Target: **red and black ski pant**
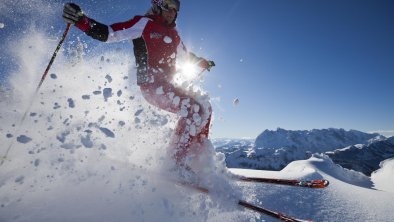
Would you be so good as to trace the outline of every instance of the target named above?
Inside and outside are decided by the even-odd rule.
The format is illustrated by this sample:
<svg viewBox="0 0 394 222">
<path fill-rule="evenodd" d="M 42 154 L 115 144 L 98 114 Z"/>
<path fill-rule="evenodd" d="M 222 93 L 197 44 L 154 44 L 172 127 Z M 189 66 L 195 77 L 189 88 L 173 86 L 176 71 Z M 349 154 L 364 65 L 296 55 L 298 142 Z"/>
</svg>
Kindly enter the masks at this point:
<svg viewBox="0 0 394 222">
<path fill-rule="evenodd" d="M 172 84 L 167 82 L 160 82 L 156 81 L 153 83 L 141 85 L 140 88 L 145 99 L 151 104 L 159 108 L 179 115 L 180 117 L 178 122 L 171 142 L 170 147 L 174 149 L 174 157 L 178 164 L 182 164 L 186 156 L 193 154 L 197 155 L 202 150 L 194 150 L 203 148 L 200 146 L 193 146 L 193 144 L 200 144 L 203 138 L 207 138 L 208 137 L 212 111 L 211 105 L 207 96 L 199 95 L 176 87 Z"/>
</svg>

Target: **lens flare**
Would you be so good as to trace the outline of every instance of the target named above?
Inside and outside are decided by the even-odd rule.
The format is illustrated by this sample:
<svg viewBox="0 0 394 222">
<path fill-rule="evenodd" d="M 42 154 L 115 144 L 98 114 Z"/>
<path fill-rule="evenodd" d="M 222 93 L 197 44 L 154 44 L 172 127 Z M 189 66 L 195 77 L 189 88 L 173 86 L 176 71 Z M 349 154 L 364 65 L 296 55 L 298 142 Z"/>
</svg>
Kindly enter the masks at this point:
<svg viewBox="0 0 394 222">
<path fill-rule="evenodd" d="M 199 77 L 199 71 L 197 66 L 196 65 L 196 64 L 189 62 L 185 62 L 185 63 L 177 65 L 177 72 L 174 78 L 174 82 L 177 84 L 189 83 L 195 80 Z"/>
</svg>

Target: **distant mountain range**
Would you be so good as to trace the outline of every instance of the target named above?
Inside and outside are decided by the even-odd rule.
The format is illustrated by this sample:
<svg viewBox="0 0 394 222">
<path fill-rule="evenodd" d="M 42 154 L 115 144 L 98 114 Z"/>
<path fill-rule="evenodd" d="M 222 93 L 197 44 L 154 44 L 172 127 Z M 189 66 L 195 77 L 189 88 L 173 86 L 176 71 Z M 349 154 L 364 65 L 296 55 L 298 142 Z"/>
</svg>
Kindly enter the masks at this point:
<svg viewBox="0 0 394 222">
<path fill-rule="evenodd" d="M 389 158 L 394 157 L 394 137 L 388 138 L 376 133 L 367 133 L 355 130 L 335 129 L 337 128 L 306 130 L 287 130 L 279 128 L 276 130 L 266 130 L 257 137 L 254 141 L 250 139 L 218 139 L 212 140 L 217 152 L 225 153 L 226 159 L 226 163 L 228 167 L 268 170 L 281 170 L 289 163 L 296 160 L 308 159 L 314 153 L 323 153 L 327 155 L 336 163 L 346 168 L 356 170 L 368 175 L 379 168 L 379 163 L 384 160 Z"/>
<path fill-rule="evenodd" d="M 390 137 L 390 138 L 383 140 L 373 142 L 369 144 L 357 145 L 353 145 L 345 148 L 327 152 L 326 153 L 334 162 L 340 165 L 345 168 L 352 169 L 363 173 L 366 175 L 370 176 L 375 170 L 379 169 L 379 165 L 381 161 L 394 157 L 394 137 Z"/>
</svg>

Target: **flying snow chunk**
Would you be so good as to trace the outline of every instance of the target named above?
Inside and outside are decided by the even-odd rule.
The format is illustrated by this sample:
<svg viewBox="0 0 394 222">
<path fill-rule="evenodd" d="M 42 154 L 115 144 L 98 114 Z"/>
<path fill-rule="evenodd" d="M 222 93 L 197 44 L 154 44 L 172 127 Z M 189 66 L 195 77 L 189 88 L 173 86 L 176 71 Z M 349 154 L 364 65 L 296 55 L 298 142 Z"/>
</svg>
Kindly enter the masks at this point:
<svg viewBox="0 0 394 222">
<path fill-rule="evenodd" d="M 111 76 L 107 74 L 105 77 L 110 84 L 112 81 L 112 77 Z"/>
<path fill-rule="evenodd" d="M 239 103 L 239 99 L 237 98 L 233 100 L 233 105 L 238 105 Z"/>
<path fill-rule="evenodd" d="M 15 183 L 23 184 L 24 178 L 24 176 L 19 176 L 15 179 Z"/>
<path fill-rule="evenodd" d="M 32 139 L 31 138 L 24 135 L 21 135 L 17 137 L 17 141 L 20 143 L 26 144 L 27 143 L 31 141 Z"/>
<path fill-rule="evenodd" d="M 53 79 L 57 79 L 57 75 L 53 73 L 49 75 L 51 76 L 50 77 Z"/>
<path fill-rule="evenodd" d="M 62 143 L 64 143 L 66 141 L 66 137 L 70 134 L 70 131 L 67 131 L 63 132 L 59 135 L 56 136 L 57 140 L 61 142 Z"/>
<path fill-rule="evenodd" d="M 34 164 L 35 167 L 38 167 L 40 163 L 40 159 L 36 159 L 33 164 Z"/>
<path fill-rule="evenodd" d="M 112 97 L 112 88 L 104 88 L 103 92 L 104 100 L 107 101 L 109 97 Z"/>
<path fill-rule="evenodd" d="M 55 101 L 53 109 L 59 109 L 61 106 L 56 102 Z"/>
<path fill-rule="evenodd" d="M 134 115 L 135 116 L 139 116 L 144 110 L 145 109 L 140 109 L 136 111 Z"/>
<path fill-rule="evenodd" d="M 68 106 L 71 108 L 75 108 L 75 103 L 73 99 L 71 98 L 70 98 L 66 101 L 68 102 Z"/>
<path fill-rule="evenodd" d="M 168 44 L 172 43 L 172 38 L 168 37 L 170 36 L 165 36 L 163 40 L 164 42 Z"/>
<path fill-rule="evenodd" d="M 157 95 L 161 95 L 164 94 L 163 87 L 161 86 L 156 89 L 156 93 Z"/>
<path fill-rule="evenodd" d="M 4 23 L 0 23 L 0 29 L 4 28 L 5 26 L 5 24 Z"/>
<path fill-rule="evenodd" d="M 108 137 L 114 138 L 115 136 L 115 134 L 110 130 L 107 128 L 101 127 L 99 128 L 101 132 L 102 132 Z"/>
<path fill-rule="evenodd" d="M 93 146 L 93 142 L 91 141 L 90 134 L 86 135 L 85 137 L 81 137 L 81 142 L 84 147 L 88 148 L 92 148 Z"/>
</svg>

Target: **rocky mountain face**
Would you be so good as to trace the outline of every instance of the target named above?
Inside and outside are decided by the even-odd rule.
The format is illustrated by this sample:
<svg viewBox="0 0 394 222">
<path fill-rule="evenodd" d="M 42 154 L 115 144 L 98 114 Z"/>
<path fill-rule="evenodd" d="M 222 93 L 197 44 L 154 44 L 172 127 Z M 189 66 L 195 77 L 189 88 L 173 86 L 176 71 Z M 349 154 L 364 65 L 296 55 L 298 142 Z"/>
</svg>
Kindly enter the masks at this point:
<svg viewBox="0 0 394 222">
<path fill-rule="evenodd" d="M 375 170 L 379 169 L 379 164 L 383 161 L 390 158 L 394 157 L 394 137 L 391 137 L 385 140 L 376 141 L 369 144 L 357 145 L 353 145 L 345 148 L 327 152 L 326 153 L 334 162 L 340 165 L 345 168 L 352 169 L 363 173 L 366 175 L 370 176 Z"/>
</svg>

